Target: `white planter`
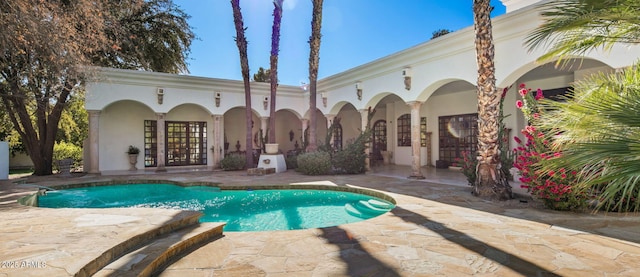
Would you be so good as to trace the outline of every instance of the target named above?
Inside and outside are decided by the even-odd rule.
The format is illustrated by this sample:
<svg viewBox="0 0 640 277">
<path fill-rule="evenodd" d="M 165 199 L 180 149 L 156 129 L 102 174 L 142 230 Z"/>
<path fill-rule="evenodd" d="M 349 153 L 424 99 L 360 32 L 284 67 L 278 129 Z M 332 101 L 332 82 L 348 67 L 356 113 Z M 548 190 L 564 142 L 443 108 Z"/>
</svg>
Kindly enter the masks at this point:
<svg viewBox="0 0 640 277">
<path fill-rule="evenodd" d="M 136 171 L 137 169 L 136 165 L 138 156 L 138 154 L 128 154 L 130 166 L 129 170 L 132 171 Z"/>
<path fill-rule="evenodd" d="M 265 143 L 265 150 L 267 154 L 277 154 L 278 152 L 278 144 L 271 144 L 267 143 L 266 145 Z"/>
</svg>

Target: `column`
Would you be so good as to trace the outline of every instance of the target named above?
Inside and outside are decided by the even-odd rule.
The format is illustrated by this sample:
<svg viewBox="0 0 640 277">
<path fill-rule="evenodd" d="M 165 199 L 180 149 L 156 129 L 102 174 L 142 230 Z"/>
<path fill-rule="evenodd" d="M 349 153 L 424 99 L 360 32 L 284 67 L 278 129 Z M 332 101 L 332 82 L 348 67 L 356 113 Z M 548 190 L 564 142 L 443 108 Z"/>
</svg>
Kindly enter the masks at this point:
<svg viewBox="0 0 640 277">
<path fill-rule="evenodd" d="M 268 138 L 268 134 L 269 122 L 269 117 L 261 117 L 261 124 L 262 136 L 263 137 L 259 138 L 258 146 L 263 147 L 262 143 L 262 139 L 264 138 Z M 273 143 L 277 143 L 275 140 Z"/>
<path fill-rule="evenodd" d="M 331 114 L 327 114 L 326 116 L 327 122 L 327 131 L 330 131 L 331 125 L 332 125 L 334 120 L 335 120 L 336 115 Z M 329 145 L 333 145 L 331 146 L 334 147 L 336 146 L 333 146 L 334 136 L 334 134 L 332 133 L 328 135 L 330 136 L 330 138 Z"/>
<path fill-rule="evenodd" d="M 165 156 L 166 158 L 165 149 L 166 149 L 165 144 L 165 138 L 166 134 L 165 125 L 165 121 L 166 113 L 156 113 L 156 127 L 157 131 L 156 136 L 156 163 L 157 165 L 156 172 L 167 172 L 165 165 L 166 165 Z"/>
<path fill-rule="evenodd" d="M 308 127 L 309 123 L 309 120 L 307 119 L 301 119 L 302 127 L 302 142 L 301 140 L 302 145 L 305 145 L 306 141 L 305 135 L 305 131 Z"/>
<path fill-rule="evenodd" d="M 426 133 L 427 149 L 427 166 L 433 167 L 432 158 L 432 132 L 428 132 Z"/>
<path fill-rule="evenodd" d="M 407 178 L 418 179 L 422 179 L 426 178 L 422 175 L 421 168 L 421 158 L 420 151 L 421 147 L 420 142 L 420 109 L 422 102 L 417 101 L 413 101 L 408 103 L 411 109 L 411 135 L 412 161 L 412 174 Z"/>
<path fill-rule="evenodd" d="M 361 132 L 364 132 L 366 129 L 368 124 L 369 110 L 367 109 L 362 109 L 360 110 L 359 110 L 361 117 Z M 365 170 L 370 170 L 370 151 L 371 153 L 370 145 L 368 142 L 365 146 L 366 159 L 365 160 Z"/>
<path fill-rule="evenodd" d="M 222 124 L 224 120 L 222 115 L 212 115 L 213 119 L 213 140 L 212 144 L 213 160 L 213 168 L 220 168 L 220 163 L 224 149 L 223 150 L 224 137 L 223 139 L 224 133 L 223 129 Z"/>
<path fill-rule="evenodd" d="M 89 154 L 88 169 L 88 173 L 96 174 L 100 174 L 99 165 L 99 128 L 100 110 L 88 110 L 89 119 L 88 123 L 89 127 L 89 132 L 88 136 L 89 140 Z"/>
</svg>

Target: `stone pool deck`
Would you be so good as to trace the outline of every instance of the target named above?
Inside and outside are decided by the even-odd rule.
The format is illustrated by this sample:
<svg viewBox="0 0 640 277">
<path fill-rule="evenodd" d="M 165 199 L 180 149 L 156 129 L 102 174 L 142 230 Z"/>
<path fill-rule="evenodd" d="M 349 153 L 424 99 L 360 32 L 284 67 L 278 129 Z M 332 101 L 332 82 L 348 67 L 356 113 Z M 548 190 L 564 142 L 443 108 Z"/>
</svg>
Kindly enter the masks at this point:
<svg viewBox="0 0 640 277">
<path fill-rule="evenodd" d="M 249 176 L 244 172 L 229 172 L 202 170 L 156 173 L 142 171 L 105 173 L 101 176 L 47 177 L 29 177 L 0 182 L 0 261 L 0 276 L 73 276 L 108 249 L 125 240 L 168 223 L 190 220 L 196 213 L 153 209 L 50 209 L 26 207 L 16 203 L 16 198 L 36 192 L 34 187 L 13 183 L 17 181 L 46 186 L 99 181 L 160 179 L 181 182 L 216 182 L 225 185 L 269 184 L 274 185 L 309 182 L 340 186 L 357 186 L 385 192 L 397 201 L 397 207 L 390 212 L 370 220 L 328 228 L 288 231 L 256 232 L 228 232 L 178 260 L 163 271 L 160 276 L 478 276 L 640 276 L 640 216 L 619 214 L 584 214 L 543 210 L 531 199 L 523 198 L 500 203 L 485 201 L 471 196 L 460 172 L 424 168 L 425 180 L 406 179 L 411 169 L 400 166 L 381 166 L 364 175 L 322 176 L 304 176 L 292 171 L 261 176 Z"/>
</svg>

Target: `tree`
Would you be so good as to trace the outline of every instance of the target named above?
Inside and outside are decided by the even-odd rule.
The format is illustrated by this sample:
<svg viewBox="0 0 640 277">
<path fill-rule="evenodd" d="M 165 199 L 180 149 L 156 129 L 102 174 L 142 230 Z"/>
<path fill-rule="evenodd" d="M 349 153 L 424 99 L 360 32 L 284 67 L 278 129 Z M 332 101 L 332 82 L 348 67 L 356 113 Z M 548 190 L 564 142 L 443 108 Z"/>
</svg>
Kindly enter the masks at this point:
<svg viewBox="0 0 640 277">
<path fill-rule="evenodd" d="M 452 32 L 451 30 L 447 29 L 439 29 L 433 32 L 432 31 L 432 35 L 431 39 L 437 38 L 438 37 L 443 36 L 447 34 Z"/>
<path fill-rule="evenodd" d="M 115 56 L 112 61 L 137 61 L 138 69 L 152 69 L 157 63 L 143 62 L 150 57 L 141 54 L 137 49 L 122 48 L 119 38 L 132 36 L 125 25 L 119 24 L 123 14 L 137 11 L 141 6 L 157 13 L 154 5 L 145 5 L 143 0 L 134 0 L 127 2 L 77 0 L 73 1 L 54 0 L 50 1 L 24 0 L 9 0 L 0 2 L 0 23 L 3 27 L 0 38 L 0 100 L 15 130 L 19 134 L 26 151 L 34 162 L 34 175 L 47 175 L 52 174 L 53 150 L 63 112 L 70 106 L 69 99 L 75 95 L 85 82 L 96 75 L 88 65 L 104 66 L 103 59 L 96 58 L 102 53 L 111 53 Z M 181 55 L 165 57 L 163 63 L 173 62 L 177 64 L 184 64 L 186 53 L 185 47 L 174 52 Z M 157 41 L 148 36 L 138 42 L 138 47 L 146 49 L 145 42 Z M 177 47 L 167 43 L 171 39 L 161 38 L 166 43 L 158 43 L 169 47 Z M 172 3 L 168 1 L 150 1 L 154 3 Z M 109 34 L 120 34 L 115 36 Z"/>
<path fill-rule="evenodd" d="M 113 47 L 101 49 L 92 56 L 92 64 L 107 67 L 130 69 L 142 69 L 170 73 L 179 73 L 188 72 L 186 58 L 190 51 L 191 43 L 195 37 L 187 21 L 190 17 L 170 0 L 130 0 L 130 7 L 124 6 L 118 1 L 108 1 L 109 5 L 108 9 L 113 15 L 117 23 L 115 28 L 107 28 L 105 32 L 109 40 L 113 42 Z"/>
<path fill-rule="evenodd" d="M 544 22 L 527 36 L 525 43 L 531 50 L 540 47 L 550 45 L 550 49 L 539 60 L 548 60 L 554 58 L 562 60 L 572 54 L 583 55 L 589 51 L 598 48 L 609 50 L 615 43 L 636 44 L 640 43 L 640 16 L 640 0 L 555 0 L 541 6 Z"/>
<path fill-rule="evenodd" d="M 637 159 L 640 153 L 636 145 L 640 144 L 640 130 L 638 109 L 640 111 L 640 71 L 636 65 L 616 73 L 594 75 L 575 84 L 573 89 L 562 102 L 542 101 L 543 107 L 547 112 L 543 113 L 539 121 L 542 128 L 562 131 L 553 137 L 553 150 L 563 154 L 547 161 L 544 165 L 547 171 L 570 166 L 583 169 L 577 173 L 581 181 L 574 190 L 583 191 L 601 190 L 598 206 L 609 210 L 640 211 L 640 169 Z M 544 60 L 555 58 L 566 61 L 566 57 L 573 55 L 582 55 L 596 48 L 610 49 L 616 43 L 637 45 L 640 41 L 640 0 L 598 1 L 576 0 L 551 1 L 542 7 L 543 23 L 528 35 L 526 42 L 530 50 L 543 46 L 550 45 L 550 49 L 539 59 Z"/>
<path fill-rule="evenodd" d="M 283 9 L 282 10 L 283 0 L 274 0 L 274 6 L 273 17 L 274 17 L 272 29 L 270 62 L 270 69 L 269 73 L 270 81 L 270 114 L 269 119 L 268 142 L 271 143 L 276 143 L 275 129 L 276 121 L 275 114 L 276 116 L 276 98 L 278 83 L 277 73 L 280 36 L 280 28 Z"/>
<path fill-rule="evenodd" d="M 476 56 L 478 67 L 477 92 L 478 96 L 478 157 L 477 176 L 472 192 L 479 197 L 503 200 L 512 198 L 511 188 L 504 173 L 500 168 L 499 134 L 500 130 L 500 109 L 501 93 L 496 90 L 495 79 L 494 48 L 490 15 L 492 9 L 489 4 L 490 0 L 473 0 Z"/>
<path fill-rule="evenodd" d="M 50 1 L 16 0 L 0 2 L 0 20 L 3 30 L 0 34 L 0 50 L 2 54 L 0 58 L 0 97 L 14 128 L 19 134 L 27 151 L 33 162 L 36 175 L 47 175 L 52 173 L 52 162 L 53 148 L 60 118 L 70 95 L 88 76 L 87 69 L 81 66 L 90 64 L 89 55 L 109 43 L 103 31 L 105 27 L 106 14 L 95 13 L 94 9 L 103 10 L 102 2 L 81 0 L 77 1 Z"/>
<path fill-rule="evenodd" d="M 231 0 L 231 4 L 233 12 L 234 22 L 236 32 L 236 36 L 235 40 L 239 51 L 241 70 L 244 84 L 246 117 L 246 164 L 248 168 L 254 164 L 251 144 L 252 146 L 252 119 L 251 96 L 249 74 L 249 68 L 247 50 L 247 41 L 244 33 L 246 29 L 244 26 L 243 19 L 240 7 L 240 0 Z"/>
<path fill-rule="evenodd" d="M 317 134 L 316 136 L 317 124 L 316 122 L 317 118 L 317 84 L 319 61 L 319 54 L 321 39 L 322 10 L 323 0 L 312 0 L 313 8 L 311 26 L 312 30 L 309 42 L 310 46 L 309 69 L 309 76 L 310 82 L 309 86 L 310 96 L 310 104 L 309 143 L 307 147 L 307 151 L 314 152 L 317 148 Z"/>
<path fill-rule="evenodd" d="M 253 76 L 253 81 L 258 82 L 270 82 L 270 70 L 268 69 L 265 70 L 263 67 L 259 67 L 258 71 Z"/>
</svg>

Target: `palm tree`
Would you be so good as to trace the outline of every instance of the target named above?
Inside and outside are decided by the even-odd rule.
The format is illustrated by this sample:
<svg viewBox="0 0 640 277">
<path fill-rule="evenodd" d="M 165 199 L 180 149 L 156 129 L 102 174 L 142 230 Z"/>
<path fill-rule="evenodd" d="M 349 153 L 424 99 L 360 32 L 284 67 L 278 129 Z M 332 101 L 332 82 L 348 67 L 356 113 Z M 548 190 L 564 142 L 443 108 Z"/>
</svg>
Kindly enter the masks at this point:
<svg viewBox="0 0 640 277">
<path fill-rule="evenodd" d="M 309 142 L 306 150 L 311 152 L 316 151 L 317 147 L 316 129 L 317 129 L 316 119 L 317 117 L 316 113 L 317 107 L 316 99 L 317 91 L 317 79 L 319 63 L 319 54 L 321 39 L 322 10 L 323 0 L 312 0 L 313 8 L 312 23 L 311 21 L 312 33 L 309 42 L 310 46 L 309 69 L 309 76 L 310 82 L 309 86 L 310 94 L 310 112 L 309 135 Z"/>
<path fill-rule="evenodd" d="M 546 111 L 540 118 L 540 127 L 563 131 L 553 137 L 553 148 L 562 153 L 560 157 L 546 161 L 547 170 L 554 170 L 562 168 L 571 168 L 582 169 L 579 176 L 581 181 L 577 188 L 577 192 L 600 191 L 599 207 L 618 211 L 640 210 L 640 164 L 637 160 L 640 156 L 640 79 L 640 68 L 635 67 L 616 73 L 594 75 L 577 83 L 573 91 L 562 102 L 548 100 L 540 102 Z"/>
<path fill-rule="evenodd" d="M 473 0 L 476 54 L 478 67 L 477 91 L 478 97 L 478 156 L 477 177 L 472 191 L 475 195 L 485 198 L 504 200 L 512 198 L 511 188 L 504 173 L 500 168 L 499 134 L 500 128 L 500 110 L 501 92 L 497 91 L 495 83 L 494 48 L 490 15 L 492 9 L 489 4 L 490 0 Z"/>
<path fill-rule="evenodd" d="M 268 139 L 269 143 L 276 143 L 275 129 L 276 119 L 275 121 L 276 103 L 276 98 L 278 82 L 277 75 L 278 58 L 280 37 L 280 28 L 282 17 L 282 11 L 283 0 L 274 0 L 274 8 L 273 15 L 274 19 L 272 27 L 270 66 L 269 74 L 270 78 L 270 106 L 269 129 Z"/>
<path fill-rule="evenodd" d="M 640 11 L 640 0 L 555 0 L 541 6 L 544 22 L 529 35 L 524 43 L 531 49 L 551 44 L 550 50 L 539 59 L 546 60 L 554 58 L 562 59 L 572 54 L 582 55 L 596 48 L 610 49 L 616 43 L 636 44 L 640 42 Z"/>
<path fill-rule="evenodd" d="M 254 162 L 253 160 L 252 143 L 252 119 L 251 96 L 250 87 L 249 70 L 247 50 L 247 41 L 244 33 L 245 29 L 239 2 L 241 0 L 231 0 L 231 4 L 233 11 L 234 22 L 237 36 L 236 37 L 236 42 L 239 52 L 241 66 L 241 70 L 244 84 L 245 96 L 246 122 L 246 166 L 248 167 L 252 167 Z"/>
<path fill-rule="evenodd" d="M 551 130 L 562 130 L 560 134 L 553 137 L 554 151 L 563 152 L 560 157 L 548 160 L 545 169 L 550 170 L 569 166 L 583 169 L 579 173 L 581 183 L 577 186 L 577 191 L 594 190 L 601 190 L 600 201 L 597 208 L 603 207 L 609 210 L 640 211 L 640 164 L 636 161 L 640 155 L 640 123 L 640 72 L 637 66 L 616 73 L 596 75 L 576 83 L 564 102 L 542 101 L 542 106 L 546 111 L 539 120 L 542 127 Z M 574 54 L 583 55 L 587 52 L 596 48 L 610 49 L 615 43 L 636 44 L 640 43 L 640 0 L 607 0 L 599 1 L 577 0 L 554 1 L 542 6 L 544 22 L 528 36 L 526 42 L 530 49 L 550 44 L 550 50 L 539 59 L 545 60 L 556 58 L 566 61 L 565 57 Z"/>
</svg>

